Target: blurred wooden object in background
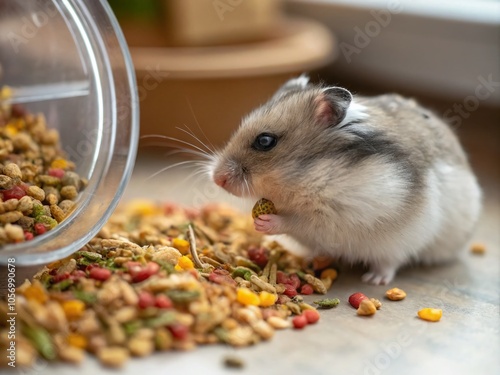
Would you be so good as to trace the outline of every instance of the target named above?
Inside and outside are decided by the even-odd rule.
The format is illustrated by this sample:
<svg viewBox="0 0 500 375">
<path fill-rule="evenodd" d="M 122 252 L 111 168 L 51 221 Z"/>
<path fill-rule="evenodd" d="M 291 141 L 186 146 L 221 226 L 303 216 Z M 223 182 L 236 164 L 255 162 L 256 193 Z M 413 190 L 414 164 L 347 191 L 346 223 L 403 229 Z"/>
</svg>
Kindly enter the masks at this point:
<svg viewBox="0 0 500 375">
<path fill-rule="evenodd" d="M 279 86 L 292 76 L 323 67 L 332 62 L 337 55 L 336 40 L 329 30 L 317 22 L 300 19 L 291 19 L 282 12 L 282 0 L 127 0 L 110 0 L 129 45 L 136 71 L 140 104 L 141 136 L 158 134 L 191 142 L 195 139 L 177 128 L 188 127 L 200 137 L 205 133 L 210 142 L 217 147 L 222 146 L 238 126 L 242 117 L 255 107 L 266 101 Z M 141 142 L 142 146 L 157 143 L 149 139 Z M 148 149 L 141 146 L 140 153 Z"/>
<path fill-rule="evenodd" d="M 136 47 L 130 48 L 137 75 L 140 105 L 141 127 L 141 135 L 160 134 L 192 142 L 195 140 L 176 128 L 187 126 L 200 136 L 201 131 L 205 133 L 213 145 L 220 146 L 229 139 L 230 135 L 238 126 L 242 117 L 255 107 L 265 102 L 279 86 L 291 77 L 327 65 L 336 55 L 336 45 L 334 37 L 327 29 L 315 22 L 298 19 L 287 19 L 264 41 L 234 45 L 199 47 L 152 48 Z"/>
<path fill-rule="evenodd" d="M 164 0 L 165 29 L 167 32 L 169 43 L 182 46 L 201 46 L 249 42 L 266 39 L 281 21 L 282 17 L 282 0 Z"/>
</svg>

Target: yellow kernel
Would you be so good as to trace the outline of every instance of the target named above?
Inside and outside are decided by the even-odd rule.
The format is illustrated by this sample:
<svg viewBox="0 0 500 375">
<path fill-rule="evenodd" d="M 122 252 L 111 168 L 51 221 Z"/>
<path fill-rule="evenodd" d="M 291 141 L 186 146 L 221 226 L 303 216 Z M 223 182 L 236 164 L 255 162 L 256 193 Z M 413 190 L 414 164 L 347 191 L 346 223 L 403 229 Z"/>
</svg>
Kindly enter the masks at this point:
<svg viewBox="0 0 500 375">
<path fill-rule="evenodd" d="M 237 291 L 237 301 L 242 304 L 245 305 L 251 305 L 258 306 L 260 303 L 260 299 L 258 295 L 249 289 L 247 288 L 238 288 Z"/>
<path fill-rule="evenodd" d="M 330 278 L 333 282 L 336 279 L 338 274 L 336 270 L 332 268 L 327 268 L 321 272 L 320 279 Z"/>
<path fill-rule="evenodd" d="M 0 98 L 5 99 L 11 98 L 12 96 L 12 89 L 9 87 L 11 86 L 3 85 L 0 91 Z"/>
<path fill-rule="evenodd" d="M 188 253 L 189 251 L 189 242 L 186 240 L 179 238 L 174 238 L 172 241 L 172 246 L 178 250 L 179 250 L 180 253 L 184 255 Z"/>
<path fill-rule="evenodd" d="M 66 160 L 62 158 L 57 158 L 53 160 L 51 164 L 51 168 L 67 169 L 69 165 L 67 160 Z"/>
<path fill-rule="evenodd" d="M 274 305 L 276 301 L 277 297 L 273 294 L 266 291 L 261 291 L 259 295 L 260 303 L 259 305 L 262 307 L 268 307 Z"/>
<path fill-rule="evenodd" d="M 127 213 L 131 216 L 152 216 L 161 213 L 161 209 L 151 201 L 146 199 L 137 199 L 132 201 L 127 204 L 126 209 Z"/>
<path fill-rule="evenodd" d="M 481 255 L 485 253 L 486 251 L 486 246 L 482 243 L 473 243 L 470 249 L 473 254 Z"/>
<path fill-rule="evenodd" d="M 76 333 L 69 333 L 67 337 L 67 341 L 70 346 L 76 347 L 82 349 L 86 349 L 87 347 L 88 341 L 86 337 L 80 334 Z"/>
<path fill-rule="evenodd" d="M 38 302 L 43 304 L 48 298 L 46 292 L 41 284 L 37 283 L 35 283 L 26 288 L 24 292 L 24 294 L 25 298 L 29 300 L 35 300 Z"/>
<path fill-rule="evenodd" d="M 178 266 L 182 269 L 185 270 L 192 269 L 194 268 L 194 264 L 191 259 L 187 256 L 183 256 L 179 258 L 177 265 Z"/>
<path fill-rule="evenodd" d="M 85 303 L 79 300 L 68 300 L 70 301 L 66 301 L 62 302 L 62 307 L 65 314 L 68 320 L 74 320 L 79 318 L 82 314 L 85 309 Z"/>
<path fill-rule="evenodd" d="M 12 137 L 16 135 L 19 131 L 16 125 L 12 123 L 8 123 L 4 128 L 4 131 L 6 135 Z"/>
<path fill-rule="evenodd" d="M 442 316 L 442 309 L 430 308 L 424 308 L 418 311 L 418 317 L 424 320 L 435 322 L 440 320 Z"/>
</svg>

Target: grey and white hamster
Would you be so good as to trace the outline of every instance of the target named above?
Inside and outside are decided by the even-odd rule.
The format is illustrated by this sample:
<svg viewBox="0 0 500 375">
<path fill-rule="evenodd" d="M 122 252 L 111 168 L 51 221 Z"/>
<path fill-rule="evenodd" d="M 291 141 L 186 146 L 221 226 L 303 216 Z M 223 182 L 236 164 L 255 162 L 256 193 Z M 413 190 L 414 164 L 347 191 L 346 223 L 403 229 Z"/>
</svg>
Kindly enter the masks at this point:
<svg viewBox="0 0 500 375">
<path fill-rule="evenodd" d="M 464 248 L 472 233 L 481 211 L 481 191 L 458 139 L 447 124 L 412 100 L 393 94 L 370 97 L 355 96 L 342 87 L 327 87 L 310 84 L 308 77 L 303 75 L 287 82 L 269 101 L 246 116 L 223 150 L 217 153 L 211 171 L 214 182 L 236 196 L 258 199 L 264 197 L 274 202 L 278 215 L 262 215 L 254 221 L 256 231 L 268 234 L 283 234 L 289 236 L 308 250 L 310 255 L 329 255 L 351 263 L 363 263 L 370 269 L 361 279 L 374 284 L 388 284 L 401 266 L 414 262 L 433 264 L 451 260 Z"/>
</svg>

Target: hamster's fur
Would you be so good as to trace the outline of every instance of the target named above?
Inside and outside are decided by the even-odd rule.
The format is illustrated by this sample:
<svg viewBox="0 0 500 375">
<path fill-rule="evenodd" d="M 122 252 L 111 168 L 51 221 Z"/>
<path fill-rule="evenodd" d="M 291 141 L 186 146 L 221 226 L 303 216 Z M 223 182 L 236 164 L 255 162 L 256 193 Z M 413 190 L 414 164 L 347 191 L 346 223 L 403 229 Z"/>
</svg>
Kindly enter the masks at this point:
<svg viewBox="0 0 500 375">
<path fill-rule="evenodd" d="M 412 100 L 393 94 L 371 97 L 353 96 L 348 90 L 338 87 L 326 87 L 310 84 L 304 75 L 286 83 L 269 101 L 246 116 L 223 150 L 217 153 L 211 172 L 215 182 L 233 195 L 256 199 L 264 197 L 274 202 L 278 215 L 261 215 L 255 222 L 255 229 L 263 233 L 288 235 L 310 251 L 312 255 L 326 254 L 353 263 L 362 262 L 370 268 L 362 280 L 375 284 L 386 284 L 392 280 L 398 268 L 413 261 L 434 264 L 453 259 L 467 243 L 478 219 L 481 208 L 481 191 L 457 137 L 441 119 Z"/>
</svg>

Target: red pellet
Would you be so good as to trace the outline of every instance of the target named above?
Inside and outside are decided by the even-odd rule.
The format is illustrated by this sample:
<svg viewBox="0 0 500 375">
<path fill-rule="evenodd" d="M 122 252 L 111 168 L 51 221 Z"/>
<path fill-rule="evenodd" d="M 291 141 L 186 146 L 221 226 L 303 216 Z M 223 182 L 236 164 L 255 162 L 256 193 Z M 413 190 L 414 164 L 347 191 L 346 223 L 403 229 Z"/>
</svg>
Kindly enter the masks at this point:
<svg viewBox="0 0 500 375">
<path fill-rule="evenodd" d="M 32 240 L 34 237 L 33 233 L 26 231 L 24 233 L 24 237 L 26 241 Z"/>
<path fill-rule="evenodd" d="M 145 309 L 145 308 L 154 306 L 156 302 L 155 296 L 149 292 L 145 291 L 141 291 L 139 294 L 138 305 L 140 308 Z"/>
<path fill-rule="evenodd" d="M 264 247 L 252 247 L 248 249 L 248 256 L 250 260 L 258 265 L 262 268 L 267 264 L 268 260 L 268 256 Z"/>
<path fill-rule="evenodd" d="M 229 272 L 223 269 L 215 269 L 214 271 L 209 274 L 209 280 L 215 283 L 225 285 L 223 284 L 236 286 L 236 281 L 230 276 Z"/>
<path fill-rule="evenodd" d="M 155 306 L 159 308 L 166 308 L 164 309 L 171 308 L 173 305 L 171 299 L 167 296 L 163 294 L 160 294 L 156 296 L 155 301 Z"/>
<path fill-rule="evenodd" d="M 300 293 L 304 295 L 308 295 L 313 294 L 314 291 L 312 286 L 309 284 L 304 284 L 301 288 L 301 289 Z"/>
<path fill-rule="evenodd" d="M 308 323 L 311 324 L 313 324 L 317 322 L 320 318 L 320 314 L 315 310 L 305 310 L 303 313 L 303 314 L 306 318 Z"/>
<path fill-rule="evenodd" d="M 63 169 L 59 168 L 50 168 L 48 171 L 48 173 L 49 175 L 54 177 L 61 178 L 64 176 L 65 172 Z"/>
<path fill-rule="evenodd" d="M 305 315 L 301 314 L 302 315 L 295 316 L 292 320 L 293 325 L 295 329 L 301 329 L 305 327 L 308 323 L 308 321 Z"/>
<path fill-rule="evenodd" d="M 74 280 L 79 279 L 83 277 L 84 279 L 86 276 L 86 272 L 82 270 L 74 270 L 71 274 L 71 278 Z"/>
<path fill-rule="evenodd" d="M 298 289 L 300 287 L 301 283 L 300 279 L 297 274 L 291 274 L 289 277 L 289 281 L 288 283 L 292 285 L 296 289 Z"/>
<path fill-rule="evenodd" d="M 110 270 L 105 268 L 95 267 L 90 270 L 89 275 L 90 278 L 101 281 L 106 281 L 111 275 L 112 274 Z"/>
<path fill-rule="evenodd" d="M 353 307 L 357 309 L 359 306 L 362 300 L 367 299 L 368 299 L 368 297 L 362 293 L 358 292 L 353 294 L 349 297 L 349 302 L 351 305 Z"/>
<path fill-rule="evenodd" d="M 61 281 L 69 278 L 71 273 L 65 272 L 61 274 L 55 274 L 53 277 L 52 281 L 55 283 L 57 283 Z"/>
<path fill-rule="evenodd" d="M 285 291 L 282 293 L 289 297 L 295 297 L 298 293 L 296 289 L 293 285 L 289 284 L 284 284 L 285 286 Z"/>
<path fill-rule="evenodd" d="M 290 283 L 289 282 L 289 277 L 285 273 L 281 271 L 277 271 L 277 283 L 286 284 Z"/>
<path fill-rule="evenodd" d="M 127 266 L 133 282 L 140 282 L 145 280 L 159 271 L 160 267 L 157 263 L 153 262 L 146 263 L 146 266 L 135 265 L 135 264 L 131 265 L 132 262 L 128 262 Z"/>
<path fill-rule="evenodd" d="M 40 223 L 36 223 L 35 225 L 34 223 L 34 229 L 37 235 L 39 235 L 44 234 L 47 230 L 44 224 Z"/>
<path fill-rule="evenodd" d="M 6 201 L 10 199 L 20 199 L 26 195 L 26 191 L 21 187 L 16 185 L 11 188 L 12 189 L 3 190 L 2 192 L 3 196 L 3 200 Z"/>
<path fill-rule="evenodd" d="M 187 326 L 185 325 L 176 323 L 170 326 L 168 326 L 168 328 L 172 334 L 173 337 L 177 339 L 182 340 L 186 338 L 188 334 L 189 330 Z"/>
</svg>

